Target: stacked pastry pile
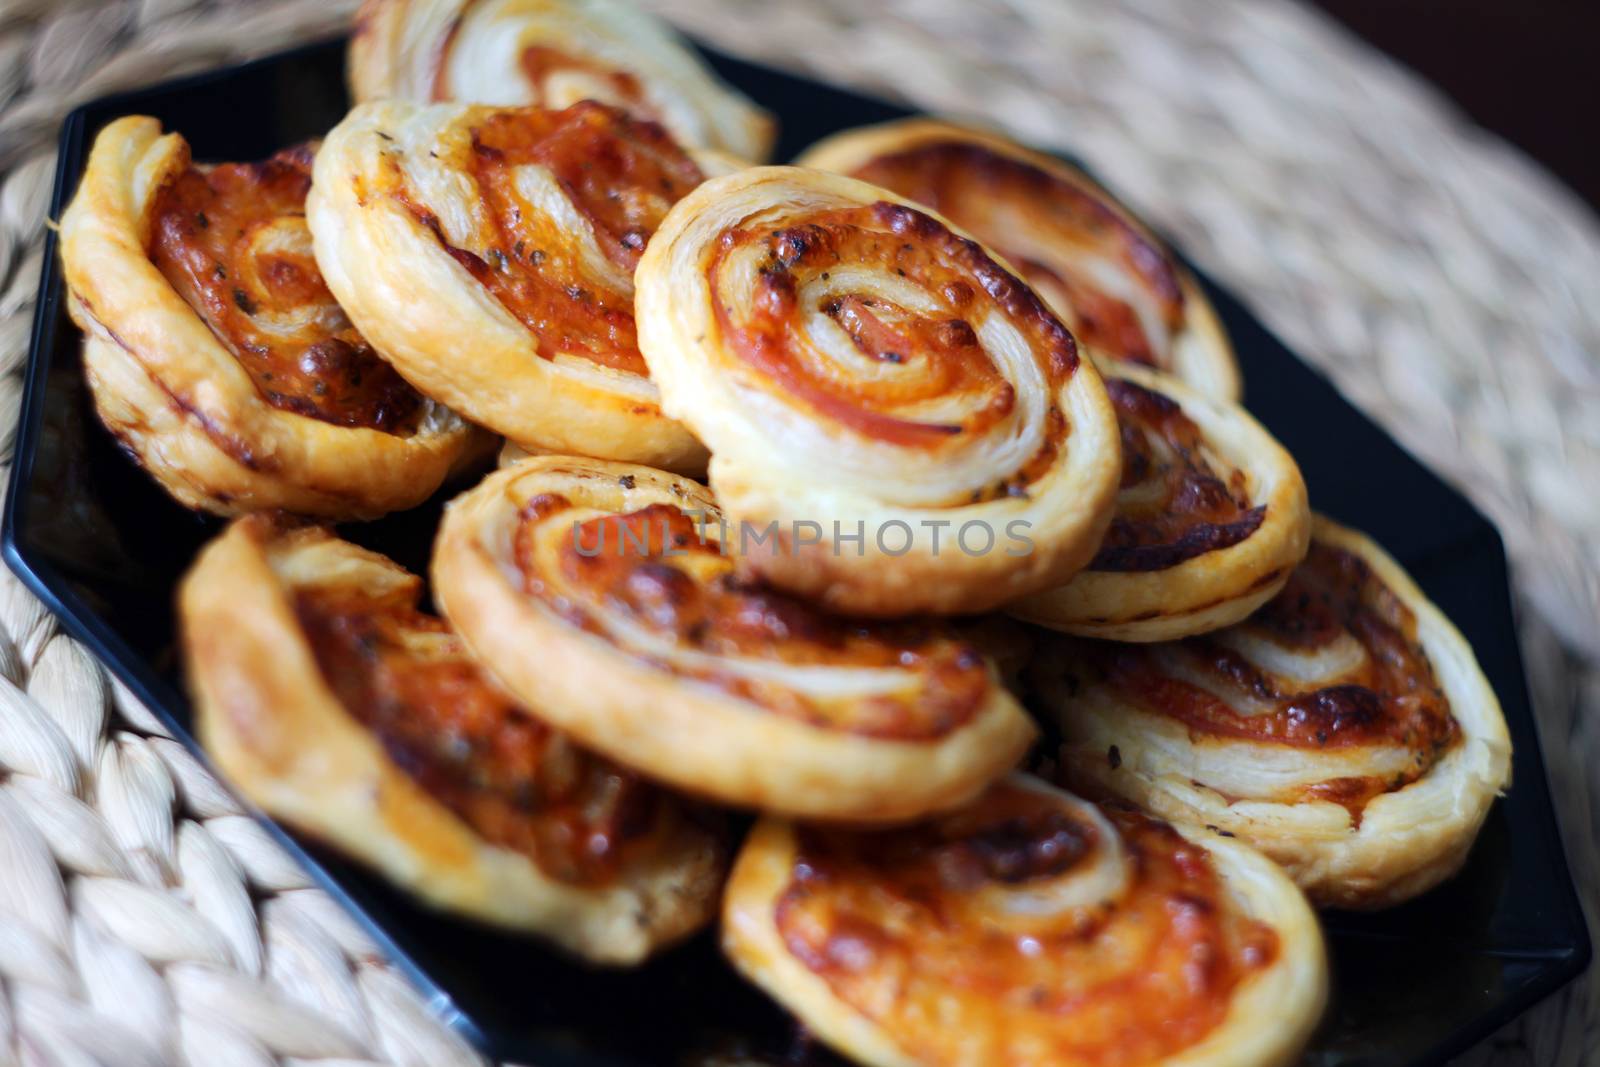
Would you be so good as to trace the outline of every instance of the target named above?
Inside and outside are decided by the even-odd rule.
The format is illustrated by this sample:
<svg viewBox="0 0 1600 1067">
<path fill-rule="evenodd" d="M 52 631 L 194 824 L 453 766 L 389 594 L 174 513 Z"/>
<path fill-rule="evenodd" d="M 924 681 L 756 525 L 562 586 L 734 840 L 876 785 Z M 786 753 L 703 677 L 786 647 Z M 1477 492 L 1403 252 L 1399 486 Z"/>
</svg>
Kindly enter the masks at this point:
<svg viewBox="0 0 1600 1067">
<path fill-rule="evenodd" d="M 62 228 L 63 254 L 96 406 L 108 429 L 180 502 L 233 520 L 203 552 L 179 592 L 187 666 L 203 738 L 221 768 L 265 811 L 360 858 L 435 906 L 544 937 L 596 963 L 633 964 L 720 916 L 728 959 L 833 1046 L 869 1064 L 1280 1063 L 1293 1059 L 1320 1015 L 1327 980 L 1311 904 L 1377 908 L 1420 894 L 1459 867 L 1509 769 L 1509 743 L 1496 701 L 1462 638 L 1377 545 L 1312 514 L 1296 463 L 1243 409 L 1228 340 L 1197 285 L 1145 229 L 1076 170 L 996 137 L 920 120 L 842 134 L 783 167 L 752 165 L 771 145 L 771 121 L 716 80 L 667 31 L 606 0 L 370 1 L 350 53 L 357 108 L 320 143 L 289 148 L 263 163 L 196 164 L 180 134 L 133 116 L 104 129 Z M 420 504 L 449 480 L 479 477 L 496 436 L 506 460 L 449 504 L 433 549 L 431 614 L 419 577 L 315 523 L 365 519 Z"/>
</svg>

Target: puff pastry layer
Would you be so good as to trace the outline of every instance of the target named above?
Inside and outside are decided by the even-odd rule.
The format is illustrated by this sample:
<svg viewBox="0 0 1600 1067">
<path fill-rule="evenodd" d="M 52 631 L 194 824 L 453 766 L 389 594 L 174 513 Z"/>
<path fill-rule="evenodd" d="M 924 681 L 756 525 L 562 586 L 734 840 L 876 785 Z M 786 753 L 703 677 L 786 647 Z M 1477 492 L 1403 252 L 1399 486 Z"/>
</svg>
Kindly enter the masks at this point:
<svg viewBox="0 0 1600 1067">
<path fill-rule="evenodd" d="M 366 0 L 358 14 L 349 54 L 349 78 L 357 102 L 395 97 L 420 102 L 460 101 L 496 105 L 535 105 L 561 109 L 586 98 L 622 107 L 636 116 L 661 123 L 681 144 L 724 151 L 751 162 L 767 158 L 777 128 L 772 118 L 722 81 L 666 25 L 630 4 L 616 0 Z"/>
<path fill-rule="evenodd" d="M 482 662 L 547 720 L 589 746 L 656 778 L 720 801 L 813 818 L 890 822 L 962 803 L 1016 763 L 1035 731 L 978 650 L 931 623 L 870 624 L 829 615 L 739 578 L 721 543 L 717 507 L 702 485 L 646 468 L 564 456 L 535 456 L 494 474 L 449 505 L 435 549 L 433 582 L 442 608 Z"/>
<path fill-rule="evenodd" d="M 1170 372 L 1207 396 L 1237 401 L 1242 386 L 1231 344 L 1203 290 L 1158 240 L 1106 191 L 1076 168 L 996 135 L 924 119 L 911 119 L 840 133 L 810 148 L 796 163 L 853 175 L 890 189 L 938 211 L 1005 256 L 1061 317 L 1084 347 L 1097 356 L 1132 361 Z"/>
<path fill-rule="evenodd" d="M 1320 1015 L 1326 988 L 1324 951 L 1318 926 L 1303 897 L 1276 866 L 1251 850 L 1202 832 L 1173 828 L 1127 806 L 1098 807 L 1027 776 L 1012 775 L 964 809 L 914 827 L 852 835 L 763 819 L 744 846 L 725 894 L 722 943 L 734 966 L 794 1013 L 828 1044 L 871 1067 L 998 1067 L 1002 1065 L 1270 1065 L 1291 1063 Z"/>
<path fill-rule="evenodd" d="M 319 154 L 308 212 L 317 258 L 333 292 L 385 358 L 419 389 L 513 440 L 540 449 L 632 460 L 689 472 L 704 469 L 705 450 L 685 428 L 660 413 L 658 394 L 635 342 L 633 273 L 639 254 L 670 203 L 700 182 L 702 170 L 654 124 L 632 120 L 616 109 L 586 101 L 562 111 L 383 101 L 359 106 L 331 132 Z"/>
<path fill-rule="evenodd" d="M 1074 634 L 1125 641 L 1168 640 L 1216 629 L 1243 619 L 1277 593 L 1308 549 L 1311 520 L 1305 485 L 1294 459 L 1242 408 L 1201 395 L 1169 377 L 1128 364 L 1106 363 L 1100 367 L 1121 427 L 1122 479 L 1113 521 L 1093 560 L 1065 586 L 1026 597 L 1007 608 L 1021 618 Z"/>
<path fill-rule="evenodd" d="M 741 555 L 741 565 L 778 585 L 842 610 L 872 615 L 977 612 L 1035 590 L 1059 585 L 1089 559 L 1109 519 L 1120 467 L 1115 417 L 1094 366 L 1079 359 L 1070 333 L 1008 268 L 960 230 L 888 192 L 843 176 L 792 167 L 753 168 L 709 181 L 675 206 L 648 247 L 637 272 L 640 343 L 668 410 L 689 425 L 713 451 L 710 481 L 730 519 L 770 537 Z"/>
<path fill-rule="evenodd" d="M 322 528 L 286 528 L 261 515 L 239 520 L 203 551 L 180 589 L 180 608 L 189 683 L 196 701 L 201 739 L 226 774 L 261 808 L 372 866 L 434 906 L 536 934 L 599 963 L 629 963 L 690 932 L 710 917 L 725 863 L 721 837 L 671 796 L 578 747 L 527 713 L 487 680 L 446 625 L 417 609 L 421 581 L 387 559 L 334 537 Z"/>
<path fill-rule="evenodd" d="M 478 444 L 477 432 L 443 407 L 420 396 L 378 359 L 332 298 L 317 270 L 303 216 L 314 145 L 290 149 L 260 164 L 195 165 L 186 142 L 150 117 L 130 116 L 111 123 L 98 135 L 78 191 L 61 219 L 61 246 L 72 318 L 84 332 L 84 366 L 98 414 L 111 432 L 174 497 L 188 506 L 224 515 L 275 508 L 334 518 L 372 517 L 422 502 Z"/>
<path fill-rule="evenodd" d="M 1183 642 L 1138 646 L 1058 639 L 1034 659 L 1032 680 L 1067 738 L 1061 756 L 1065 779 L 1083 789 L 1115 793 L 1175 822 L 1216 827 L 1254 845 L 1284 865 L 1315 902 L 1345 907 L 1383 907 L 1416 896 L 1459 869 L 1497 793 L 1510 783 L 1510 743 L 1501 710 L 1466 641 L 1393 560 L 1365 536 L 1318 517 L 1309 554 L 1277 597 L 1242 624 Z"/>
</svg>

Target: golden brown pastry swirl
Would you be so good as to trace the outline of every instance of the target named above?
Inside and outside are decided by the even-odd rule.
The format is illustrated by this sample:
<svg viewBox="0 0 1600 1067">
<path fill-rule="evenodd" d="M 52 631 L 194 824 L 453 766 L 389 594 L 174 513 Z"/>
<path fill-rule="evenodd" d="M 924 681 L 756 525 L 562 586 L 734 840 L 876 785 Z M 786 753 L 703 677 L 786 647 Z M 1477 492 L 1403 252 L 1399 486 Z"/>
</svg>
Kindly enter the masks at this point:
<svg viewBox="0 0 1600 1067">
<path fill-rule="evenodd" d="M 1310 910 L 1285 875 L 1262 856 L 1203 832 L 1181 832 L 1127 806 L 1098 807 L 1026 776 L 1014 774 L 959 811 L 907 828 L 852 834 L 764 820 L 743 847 L 725 896 L 723 938 L 730 960 L 830 1044 L 863 1063 L 875 1065 L 996 1065 L 1274 1064 L 1290 1062 L 1320 1013 L 1326 982 L 1320 936 Z"/>
<path fill-rule="evenodd" d="M 256 515 L 233 525 L 203 552 L 181 588 L 180 605 L 188 678 L 196 702 L 201 738 L 224 771 L 264 810 L 371 865 L 433 905 L 544 937 L 597 962 L 633 962 L 692 931 L 709 915 L 722 867 L 723 845 L 712 821 L 638 776 L 582 749 L 505 694 L 480 668 L 444 621 L 417 608 L 422 582 L 395 564 L 315 527 L 296 528 Z"/>
<path fill-rule="evenodd" d="M 476 450 L 481 437 L 452 412 L 420 395 L 379 358 L 336 303 L 315 263 L 304 214 L 315 145 L 293 147 L 259 163 L 196 164 L 182 136 L 162 133 L 155 119 L 135 115 L 112 122 L 98 135 L 78 191 L 61 220 L 61 245 L 72 316 L 83 330 L 85 370 L 97 411 L 111 432 L 175 498 L 189 506 L 221 514 L 280 509 L 335 518 L 372 517 L 419 503 Z"/>
<path fill-rule="evenodd" d="M 638 460 L 696 472 L 705 464 L 705 450 L 682 427 L 663 416 L 635 338 L 633 274 L 641 252 L 670 205 L 701 182 L 702 170 L 657 126 L 596 102 L 581 102 L 563 110 L 413 104 L 384 101 L 358 107 L 327 137 L 308 210 L 318 257 L 331 287 L 384 357 L 424 393 L 451 402 L 471 418 L 526 446 Z"/>
<path fill-rule="evenodd" d="M 1088 559 L 1107 519 L 1118 465 L 1113 417 L 1095 369 L 1079 359 L 1071 336 L 1029 288 L 981 246 L 941 219 L 864 183 L 799 168 L 757 168 L 710 181 L 673 208 L 639 265 L 640 343 L 668 407 L 712 448 L 711 482 L 731 520 L 774 531 L 774 548 L 745 555 L 743 563 L 774 583 L 847 610 L 877 614 L 979 610 L 1067 576 Z M 822 535 L 807 543 L 807 527 Z"/>
<path fill-rule="evenodd" d="M 1309 554 L 1277 596 L 1245 621 L 1198 638 L 1140 646 L 1060 639 L 1034 661 L 1035 682 L 1067 738 L 1062 767 L 1071 782 L 1127 797 L 1171 819 L 1224 828 L 1282 861 L 1315 900 L 1349 906 L 1379 906 L 1413 896 L 1451 874 L 1461 863 L 1509 769 L 1509 743 L 1499 706 L 1464 641 L 1391 559 L 1363 536 L 1318 519 Z"/>
<path fill-rule="evenodd" d="M 657 778 L 732 803 L 818 817 L 889 821 L 962 802 L 1016 762 L 1034 731 L 981 654 L 944 627 L 922 621 L 871 623 L 835 616 L 739 576 L 720 539 L 717 508 L 701 486 L 647 468 L 560 456 L 535 456 L 499 472 L 451 505 L 436 548 L 434 572 L 440 602 L 471 647 L 513 691 L 538 704 L 542 715 L 577 738 Z"/>
</svg>

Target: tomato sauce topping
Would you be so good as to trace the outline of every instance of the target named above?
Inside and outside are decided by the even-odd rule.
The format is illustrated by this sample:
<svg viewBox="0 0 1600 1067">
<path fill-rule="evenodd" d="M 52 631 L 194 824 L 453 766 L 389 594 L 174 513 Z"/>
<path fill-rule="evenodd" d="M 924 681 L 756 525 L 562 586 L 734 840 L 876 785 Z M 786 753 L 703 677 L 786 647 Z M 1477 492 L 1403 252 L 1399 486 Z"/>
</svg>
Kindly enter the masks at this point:
<svg viewBox="0 0 1600 1067">
<path fill-rule="evenodd" d="M 1357 811 L 1373 796 L 1404 786 L 1425 774 L 1459 739 L 1459 729 L 1424 649 L 1417 641 L 1415 616 L 1358 555 L 1315 541 L 1306 560 L 1294 571 L 1282 591 L 1242 625 L 1288 650 L 1311 654 L 1350 638 L 1364 651 L 1359 663 L 1324 685 L 1297 686 L 1270 673 L 1238 651 L 1207 635 L 1186 639 L 1180 644 L 1217 693 L 1238 692 L 1238 702 L 1227 701 L 1205 688 L 1173 676 L 1160 664 L 1161 647 L 1083 641 L 1083 661 L 1141 708 L 1181 720 L 1193 734 L 1253 740 L 1319 750 L 1379 744 L 1401 745 L 1414 755 L 1403 774 L 1394 778 L 1361 777 L 1333 779 L 1310 788 L 1307 795 L 1333 800 Z"/>
<path fill-rule="evenodd" d="M 468 171 L 476 182 L 484 210 L 477 216 L 484 247 L 478 252 L 454 247 L 445 240 L 435 215 L 412 203 L 411 210 L 436 233 L 450 254 L 535 336 L 540 356 L 575 355 L 609 368 L 644 375 L 649 372 L 637 345 L 631 282 L 623 287 L 596 275 L 584 262 L 571 234 L 540 208 L 530 203 L 518 184 L 518 172 L 531 165 L 545 169 L 588 223 L 601 253 L 629 280 L 647 243 L 672 205 L 702 181 L 700 169 L 658 126 L 602 104 L 586 100 L 558 112 L 532 107 L 496 110 L 473 129 Z"/>
<path fill-rule="evenodd" d="M 775 921 L 788 952 L 850 1006 L 891 1035 L 918 1062 L 1017 1065 L 1045 1062 L 1072 1067 L 1126 1067 L 1158 1061 L 1198 1042 L 1222 1021 L 1240 984 L 1270 965 L 1280 952 L 1275 931 L 1235 910 L 1206 852 L 1155 819 L 1121 805 L 1103 809 L 1122 840 L 1130 880 L 1120 898 L 1027 921 L 987 921 L 971 897 L 989 886 L 1008 891 L 1071 875 L 1097 848 L 1098 828 L 1043 794 L 1004 783 L 961 814 L 910 828 L 854 834 L 817 828 L 801 828 L 789 882 L 778 898 Z"/>
<path fill-rule="evenodd" d="M 313 257 L 310 234 L 304 219 L 304 202 L 310 187 L 313 144 L 289 148 L 260 163 L 228 163 L 209 168 L 187 167 L 158 193 L 153 204 L 149 255 L 155 266 L 241 364 L 267 402 L 277 408 L 340 426 L 368 428 L 398 434 L 416 429 L 424 401 L 371 347 L 353 327 L 328 290 Z"/>
<path fill-rule="evenodd" d="M 854 175 L 932 208 L 994 248 L 1018 268 L 1029 283 L 1061 295 L 1078 341 L 1107 355 L 1152 365 L 1165 363 L 1167 355 L 1149 335 L 1134 308 L 1105 289 L 1070 253 L 1049 260 L 1016 254 L 1024 229 L 1032 241 L 1053 240 L 1060 248 L 1092 253 L 1118 266 L 1150 296 L 1167 328 L 1175 334 L 1183 325 L 1183 295 L 1172 258 L 1107 201 L 1040 168 L 977 145 L 957 142 L 934 142 L 872 160 L 854 171 Z"/>
<path fill-rule="evenodd" d="M 559 573 L 547 576 L 536 558 L 538 529 L 569 506 L 564 497 L 540 496 L 526 506 L 513 545 L 528 593 L 556 605 L 569 621 L 604 636 L 610 621 L 621 620 L 669 643 L 689 661 L 650 661 L 792 718 L 865 736 L 912 741 L 937 740 L 970 721 L 990 691 L 988 668 L 979 651 L 924 622 L 863 622 L 834 616 L 736 575 L 733 560 L 723 553 L 712 516 L 696 516 L 668 504 L 654 504 L 627 514 L 584 519 L 563 536 L 554 564 Z M 892 669 L 908 672 L 907 684 L 879 694 L 829 700 L 772 679 L 733 670 L 735 664 L 852 669 Z"/>
<path fill-rule="evenodd" d="M 647 852 L 676 814 L 658 791 L 629 772 L 584 751 L 525 712 L 486 679 L 446 623 L 405 603 L 381 601 L 357 592 L 309 588 L 296 593 L 297 615 L 325 678 L 347 711 L 372 732 L 398 767 L 489 842 L 523 853 L 550 877 L 569 884 L 594 887 L 613 883 L 624 866 Z"/>
<path fill-rule="evenodd" d="M 820 213 L 808 221 L 771 228 L 734 228 L 725 233 L 710 266 L 715 289 L 730 255 L 753 244 L 762 251 L 752 303 L 735 317 L 724 294 L 715 301 L 718 324 L 734 353 L 799 401 L 863 435 L 895 444 L 933 448 L 989 429 L 1012 413 L 1017 401 L 1014 383 L 1007 380 L 979 340 L 975 324 L 992 311 L 1003 314 L 1028 342 L 1053 393 L 1075 370 L 1078 358 L 1073 338 L 1036 295 L 970 240 L 958 236 L 927 214 L 899 204 L 881 202 Z M 805 287 L 829 282 L 831 271 L 843 268 L 906 280 L 934 303 L 934 310 L 908 308 L 880 294 L 827 291 L 815 308 L 834 322 L 864 358 L 906 369 L 872 376 L 843 374 L 802 340 L 803 318 L 814 309 L 801 306 Z M 910 414 L 919 404 L 954 396 L 968 400 L 960 417 L 933 421 Z M 1039 467 L 1044 468 L 1066 430 L 1060 411 L 1052 406 L 1050 440 Z"/>
<path fill-rule="evenodd" d="M 1123 462 L 1121 489 L 1141 488 L 1132 505 L 1125 495 L 1089 570 L 1135 572 L 1162 570 L 1212 551 L 1230 547 L 1250 537 L 1265 519 L 1265 506 L 1251 507 L 1244 472 L 1237 470 L 1219 473 L 1205 454 L 1205 440 L 1199 428 L 1171 398 L 1126 380 L 1107 376 L 1105 384 L 1119 420 Z"/>
</svg>

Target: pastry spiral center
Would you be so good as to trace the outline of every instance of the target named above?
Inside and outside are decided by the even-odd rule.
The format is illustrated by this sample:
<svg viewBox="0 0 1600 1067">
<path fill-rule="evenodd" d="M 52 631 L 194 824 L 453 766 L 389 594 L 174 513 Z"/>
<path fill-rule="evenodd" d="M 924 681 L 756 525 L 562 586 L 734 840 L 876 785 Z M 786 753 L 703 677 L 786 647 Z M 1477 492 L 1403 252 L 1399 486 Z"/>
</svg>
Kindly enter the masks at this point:
<svg viewBox="0 0 1600 1067">
<path fill-rule="evenodd" d="M 964 503 L 1020 491 L 1047 468 L 1068 431 L 1055 398 L 1078 364 L 1073 338 L 1028 288 L 993 261 L 981 248 L 920 211 L 896 203 L 880 202 L 774 218 L 752 217 L 725 231 L 708 267 L 717 322 L 735 358 L 762 383 L 760 388 L 867 443 L 941 467 L 947 495 Z M 825 462 L 831 448 L 801 449 L 809 462 Z"/>
</svg>

